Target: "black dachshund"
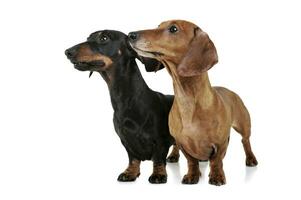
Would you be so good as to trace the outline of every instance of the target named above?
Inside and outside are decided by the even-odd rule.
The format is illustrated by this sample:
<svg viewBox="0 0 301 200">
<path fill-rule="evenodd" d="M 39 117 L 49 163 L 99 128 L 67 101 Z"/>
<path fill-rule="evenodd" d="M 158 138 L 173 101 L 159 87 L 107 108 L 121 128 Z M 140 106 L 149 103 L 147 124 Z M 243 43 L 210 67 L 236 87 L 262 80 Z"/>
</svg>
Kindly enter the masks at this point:
<svg viewBox="0 0 301 200">
<path fill-rule="evenodd" d="M 172 105 L 173 99 L 173 95 L 164 95 L 158 92 L 152 91 L 145 82 L 138 68 L 135 58 L 137 58 L 144 63 L 147 71 L 156 71 L 163 67 L 160 63 L 155 60 L 139 57 L 131 48 L 128 43 L 128 37 L 121 32 L 109 30 L 105 30 L 92 33 L 88 38 L 87 41 L 66 50 L 65 53 L 77 70 L 84 71 L 90 71 L 90 76 L 94 71 L 99 72 L 108 85 L 112 104 L 114 111 L 114 116 L 113 120 L 115 129 L 128 153 L 129 161 L 129 165 L 125 171 L 118 176 L 118 181 L 134 181 L 140 174 L 140 162 L 144 160 L 153 160 L 153 172 L 149 179 L 149 183 L 166 183 L 167 179 L 166 166 L 166 158 L 169 148 L 175 142 L 169 133 L 168 122 L 168 115 Z M 177 162 L 179 157 L 178 149 L 175 145 L 172 153 L 167 159 L 170 162 Z"/>
</svg>

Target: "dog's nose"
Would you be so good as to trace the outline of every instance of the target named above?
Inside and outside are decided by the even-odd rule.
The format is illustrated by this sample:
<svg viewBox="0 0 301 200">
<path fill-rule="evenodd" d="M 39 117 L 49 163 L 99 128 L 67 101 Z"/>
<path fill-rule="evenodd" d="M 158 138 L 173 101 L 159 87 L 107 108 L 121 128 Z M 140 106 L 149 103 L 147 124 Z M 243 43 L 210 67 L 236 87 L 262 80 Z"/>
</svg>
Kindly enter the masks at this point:
<svg viewBox="0 0 301 200">
<path fill-rule="evenodd" d="M 75 57 L 75 49 L 71 48 L 66 50 L 65 51 L 65 55 L 70 59 Z"/>
<path fill-rule="evenodd" d="M 138 39 L 139 35 L 138 32 L 130 32 L 128 35 L 128 36 L 130 39 L 130 40 L 134 41 Z"/>
</svg>

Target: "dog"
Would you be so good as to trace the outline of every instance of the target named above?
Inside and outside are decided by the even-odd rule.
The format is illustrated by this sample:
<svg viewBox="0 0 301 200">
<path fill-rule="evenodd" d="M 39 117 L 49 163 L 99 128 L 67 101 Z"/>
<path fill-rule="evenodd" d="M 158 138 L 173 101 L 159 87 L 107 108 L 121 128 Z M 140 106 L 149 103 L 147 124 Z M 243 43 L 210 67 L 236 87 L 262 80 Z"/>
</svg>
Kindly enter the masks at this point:
<svg viewBox="0 0 301 200">
<path fill-rule="evenodd" d="M 166 162 L 166 158 L 169 148 L 175 142 L 169 132 L 168 121 L 168 115 L 171 108 L 174 97 L 171 95 L 164 95 L 158 92 L 152 91 L 145 82 L 138 68 L 135 58 L 140 59 L 145 65 L 146 71 L 151 71 L 158 70 L 163 67 L 159 62 L 154 59 L 139 57 L 136 52 L 132 50 L 128 43 L 128 36 L 121 32 L 112 30 L 104 30 L 92 33 L 88 38 L 87 41 L 74 46 L 66 50 L 65 53 L 77 70 L 84 71 L 90 71 L 90 77 L 93 72 L 99 72 L 107 84 L 110 93 L 111 101 L 114 111 L 113 121 L 115 130 L 120 138 L 121 142 L 127 151 L 129 159 L 129 164 L 125 171 L 118 176 L 118 181 L 126 182 L 129 181 L 135 181 L 140 174 L 140 162 L 146 160 L 153 160 L 153 172 L 149 179 L 150 183 L 167 183 Z M 176 145 L 167 160 L 170 162 L 177 162 L 179 157 L 178 149 Z"/>
<path fill-rule="evenodd" d="M 215 185 L 222 185 L 226 183 L 226 179 L 224 174 L 222 161 L 225 155 L 229 140 L 231 126 L 242 136 L 242 141 L 246 156 L 246 166 L 256 166 L 258 163 L 251 149 L 250 141 L 251 129 L 251 125 L 249 113 L 239 96 L 233 92 L 223 87 L 211 87 L 208 76 L 207 71 L 218 62 L 218 58 L 215 46 L 207 34 L 194 24 L 183 20 L 172 20 L 161 23 L 158 28 L 154 29 L 138 31 L 129 33 L 130 43 L 134 50 L 141 56 L 152 58 L 156 59 L 164 65 L 172 77 L 175 97 L 169 116 L 169 125 L 170 131 L 176 142 L 188 161 L 188 173 L 182 178 L 182 183 L 187 184 L 193 184 L 197 183 L 201 174 L 199 169 L 198 160 L 210 160 L 210 166 L 209 183 Z"/>
</svg>

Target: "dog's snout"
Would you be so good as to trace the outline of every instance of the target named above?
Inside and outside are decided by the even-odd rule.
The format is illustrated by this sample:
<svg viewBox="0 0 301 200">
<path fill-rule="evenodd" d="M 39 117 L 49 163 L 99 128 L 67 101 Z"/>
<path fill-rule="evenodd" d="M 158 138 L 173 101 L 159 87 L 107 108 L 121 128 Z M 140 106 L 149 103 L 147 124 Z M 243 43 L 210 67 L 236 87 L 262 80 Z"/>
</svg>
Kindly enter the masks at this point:
<svg viewBox="0 0 301 200">
<path fill-rule="evenodd" d="M 138 32 L 131 32 L 128 34 L 128 38 L 129 37 L 131 41 L 133 41 L 137 40 L 139 36 Z"/>
<path fill-rule="evenodd" d="M 65 55 L 70 59 L 75 57 L 76 52 L 74 48 L 70 48 L 66 50 L 65 51 Z"/>
</svg>

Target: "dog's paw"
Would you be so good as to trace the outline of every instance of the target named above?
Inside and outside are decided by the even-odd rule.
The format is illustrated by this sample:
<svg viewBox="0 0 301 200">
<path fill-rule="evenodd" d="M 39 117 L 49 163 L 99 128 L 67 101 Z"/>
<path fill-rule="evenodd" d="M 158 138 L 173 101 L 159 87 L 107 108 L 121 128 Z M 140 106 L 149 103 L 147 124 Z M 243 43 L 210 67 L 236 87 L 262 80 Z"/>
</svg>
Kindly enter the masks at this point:
<svg viewBox="0 0 301 200">
<path fill-rule="evenodd" d="M 226 180 L 224 175 L 220 174 L 216 174 L 214 175 L 210 175 L 209 178 L 209 184 L 216 185 L 216 186 L 220 186 L 226 184 Z"/>
<path fill-rule="evenodd" d="M 176 155 L 171 155 L 167 157 L 166 160 L 167 162 L 171 163 L 175 163 L 179 161 L 179 154 L 178 156 Z"/>
<path fill-rule="evenodd" d="M 117 180 L 121 182 L 130 182 L 135 181 L 137 177 L 139 177 L 140 174 L 137 175 L 137 176 L 130 174 L 125 173 L 121 173 L 118 177 Z"/>
<path fill-rule="evenodd" d="M 187 174 L 183 177 L 182 182 L 182 184 L 197 184 L 199 180 L 200 174 L 193 175 L 189 175 Z"/>
<path fill-rule="evenodd" d="M 167 175 L 161 174 L 153 174 L 148 178 L 150 179 L 148 179 L 150 183 L 155 184 L 159 184 L 168 182 L 167 181 Z"/>
<path fill-rule="evenodd" d="M 250 167 L 257 166 L 258 162 L 255 157 L 256 156 L 248 156 L 246 159 L 246 165 Z"/>
</svg>

